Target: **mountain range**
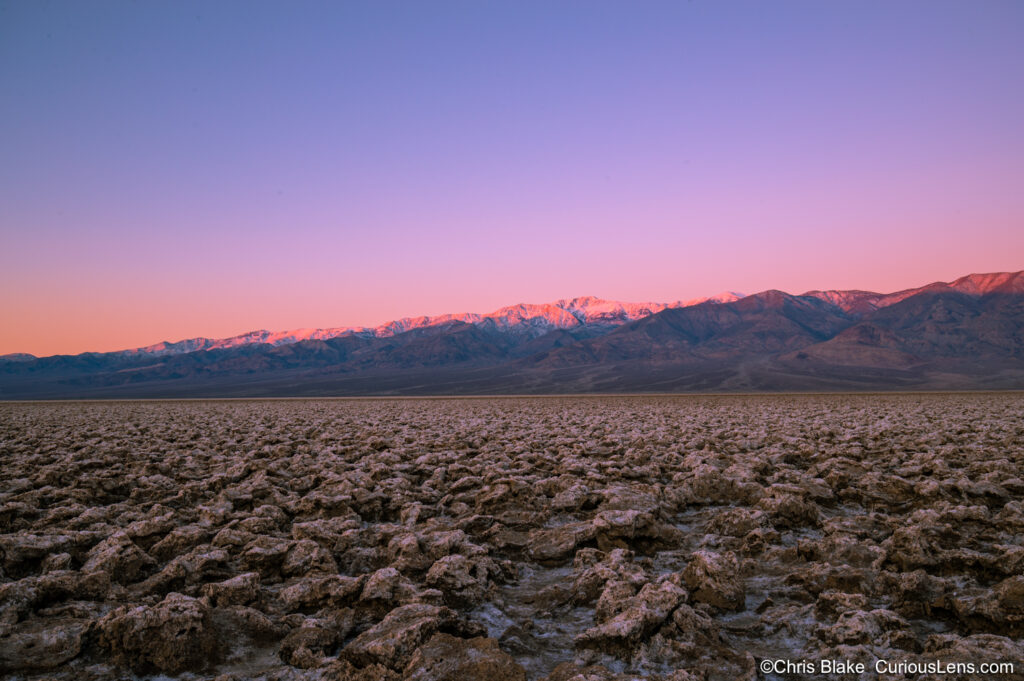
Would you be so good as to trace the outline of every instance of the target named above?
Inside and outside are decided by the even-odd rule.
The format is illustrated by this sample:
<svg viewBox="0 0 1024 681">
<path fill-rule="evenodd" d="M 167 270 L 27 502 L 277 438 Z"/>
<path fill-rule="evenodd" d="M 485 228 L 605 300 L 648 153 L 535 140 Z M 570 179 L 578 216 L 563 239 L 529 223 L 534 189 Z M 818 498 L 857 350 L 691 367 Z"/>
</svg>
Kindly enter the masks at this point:
<svg viewBox="0 0 1024 681">
<path fill-rule="evenodd" d="M 114 352 L 43 357 L 21 354 L 0 356 L 0 399 L 464 394 L 620 392 L 728 392 L 862 390 L 1024 389 L 1024 272 L 976 274 L 892 293 L 849 290 L 810 291 L 797 296 L 774 289 L 746 296 L 731 291 L 706 299 L 665 303 L 628 303 L 585 297 L 540 304 L 518 304 L 486 314 L 468 313 L 398 319 L 376 327 L 344 327 L 276 332 L 256 331 L 225 339 L 197 338 Z"/>
</svg>

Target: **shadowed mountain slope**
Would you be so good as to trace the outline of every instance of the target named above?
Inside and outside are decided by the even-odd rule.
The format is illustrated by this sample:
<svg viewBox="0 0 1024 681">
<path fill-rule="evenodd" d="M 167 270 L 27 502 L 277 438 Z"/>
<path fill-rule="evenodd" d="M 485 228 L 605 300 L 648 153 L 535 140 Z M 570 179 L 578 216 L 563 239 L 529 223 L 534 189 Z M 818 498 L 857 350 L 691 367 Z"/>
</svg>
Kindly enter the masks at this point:
<svg viewBox="0 0 1024 681">
<path fill-rule="evenodd" d="M 1020 272 L 969 276 L 893 294 L 854 291 L 812 292 L 798 296 L 773 290 L 725 302 L 707 302 L 686 306 L 669 306 L 630 321 L 620 307 L 591 305 L 592 321 L 549 325 L 546 321 L 569 312 L 562 307 L 538 317 L 528 309 L 511 326 L 491 317 L 467 322 L 456 319 L 417 326 L 408 331 L 378 336 L 352 334 L 280 344 L 254 343 L 174 354 L 89 353 L 73 356 L 0 358 L 0 398 L 146 397 L 413 394 L 942 389 L 1024 389 L 1024 277 Z"/>
</svg>

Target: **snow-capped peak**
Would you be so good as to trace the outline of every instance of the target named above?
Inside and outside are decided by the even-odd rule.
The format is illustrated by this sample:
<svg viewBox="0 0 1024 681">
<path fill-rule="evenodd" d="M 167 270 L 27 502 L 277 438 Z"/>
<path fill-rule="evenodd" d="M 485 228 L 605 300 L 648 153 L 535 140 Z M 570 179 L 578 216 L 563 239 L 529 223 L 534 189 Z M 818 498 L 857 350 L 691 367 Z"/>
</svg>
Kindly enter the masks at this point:
<svg viewBox="0 0 1024 681">
<path fill-rule="evenodd" d="M 802 295 L 816 297 L 838 306 L 848 312 L 861 314 L 892 305 L 925 291 L 933 291 L 953 290 L 975 297 L 998 293 L 1024 293 L 1024 271 L 995 273 L 971 274 L 959 278 L 951 282 L 936 282 L 923 286 L 886 294 L 859 290 L 843 290 L 809 291 Z"/>
<path fill-rule="evenodd" d="M 637 303 L 608 300 L 592 296 L 584 296 L 540 304 L 522 303 L 501 308 L 489 313 L 463 313 L 401 318 L 373 327 L 307 328 L 276 332 L 257 330 L 223 339 L 195 338 L 174 342 L 163 342 L 148 346 L 123 351 L 119 354 L 160 356 L 231 348 L 255 343 L 276 345 L 283 345 L 308 340 L 324 340 L 347 335 L 356 335 L 366 337 L 387 337 L 413 330 L 456 322 L 483 326 L 505 332 L 540 335 L 554 329 L 568 329 L 590 325 L 617 325 L 643 318 L 666 309 L 706 303 L 720 303 L 731 302 L 744 296 L 734 292 L 724 292 L 715 296 L 670 303 Z"/>
</svg>

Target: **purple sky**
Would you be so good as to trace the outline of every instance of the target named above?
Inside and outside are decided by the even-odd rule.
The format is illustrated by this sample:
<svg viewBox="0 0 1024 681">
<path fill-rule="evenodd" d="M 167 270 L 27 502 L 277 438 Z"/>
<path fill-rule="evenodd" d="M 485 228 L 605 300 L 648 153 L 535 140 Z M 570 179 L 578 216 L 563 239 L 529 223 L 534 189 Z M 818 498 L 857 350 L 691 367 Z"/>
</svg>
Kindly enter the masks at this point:
<svg viewBox="0 0 1024 681">
<path fill-rule="evenodd" d="M 1024 2 L 456 2 L 22 2 L 0 3 L 0 352 L 54 353 L 117 349 L 194 336 L 225 337 L 253 329 L 376 324 L 400 316 L 491 309 L 587 294 L 632 301 L 671 301 L 731 290 L 859 288 L 889 291 L 976 272 L 1024 269 Z"/>
</svg>

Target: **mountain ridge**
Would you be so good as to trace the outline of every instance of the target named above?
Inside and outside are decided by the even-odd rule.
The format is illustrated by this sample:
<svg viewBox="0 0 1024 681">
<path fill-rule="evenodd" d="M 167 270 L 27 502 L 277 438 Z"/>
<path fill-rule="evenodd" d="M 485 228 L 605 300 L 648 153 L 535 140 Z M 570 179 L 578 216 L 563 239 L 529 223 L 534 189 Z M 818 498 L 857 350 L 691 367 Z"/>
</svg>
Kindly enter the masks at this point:
<svg viewBox="0 0 1024 681">
<path fill-rule="evenodd" d="M 860 291 L 812 291 L 799 295 L 770 290 L 726 301 L 705 301 L 690 305 L 621 303 L 593 298 L 562 299 L 555 304 L 507 306 L 487 315 L 448 315 L 398 320 L 379 334 L 343 334 L 284 343 L 254 343 L 161 355 L 97 353 L 0 361 L 0 399 L 148 397 L 202 397 L 617 392 L 693 392 L 845 390 L 1024 389 L 1024 272 L 971 275 L 889 294 Z"/>
<path fill-rule="evenodd" d="M 489 313 L 449 313 L 432 316 L 405 317 L 383 323 L 374 327 L 356 326 L 294 329 L 277 332 L 261 329 L 223 338 L 196 337 L 177 341 L 163 341 L 146 346 L 107 352 L 86 352 L 68 356 L 104 354 L 127 357 L 143 355 L 155 357 L 237 347 L 251 344 L 282 345 L 311 340 L 325 340 L 346 335 L 382 338 L 421 328 L 441 325 L 456 321 L 477 324 L 491 324 L 508 331 L 538 331 L 592 324 L 616 324 L 641 318 L 670 307 L 690 306 L 710 302 L 714 303 L 731 302 L 744 296 L 740 292 L 726 291 L 713 296 L 668 303 L 637 303 L 609 300 L 589 295 L 540 304 L 520 303 L 503 307 Z M 45 358 L 25 353 L 13 353 L 0 356 L 0 360 L 16 361 Z"/>
</svg>

